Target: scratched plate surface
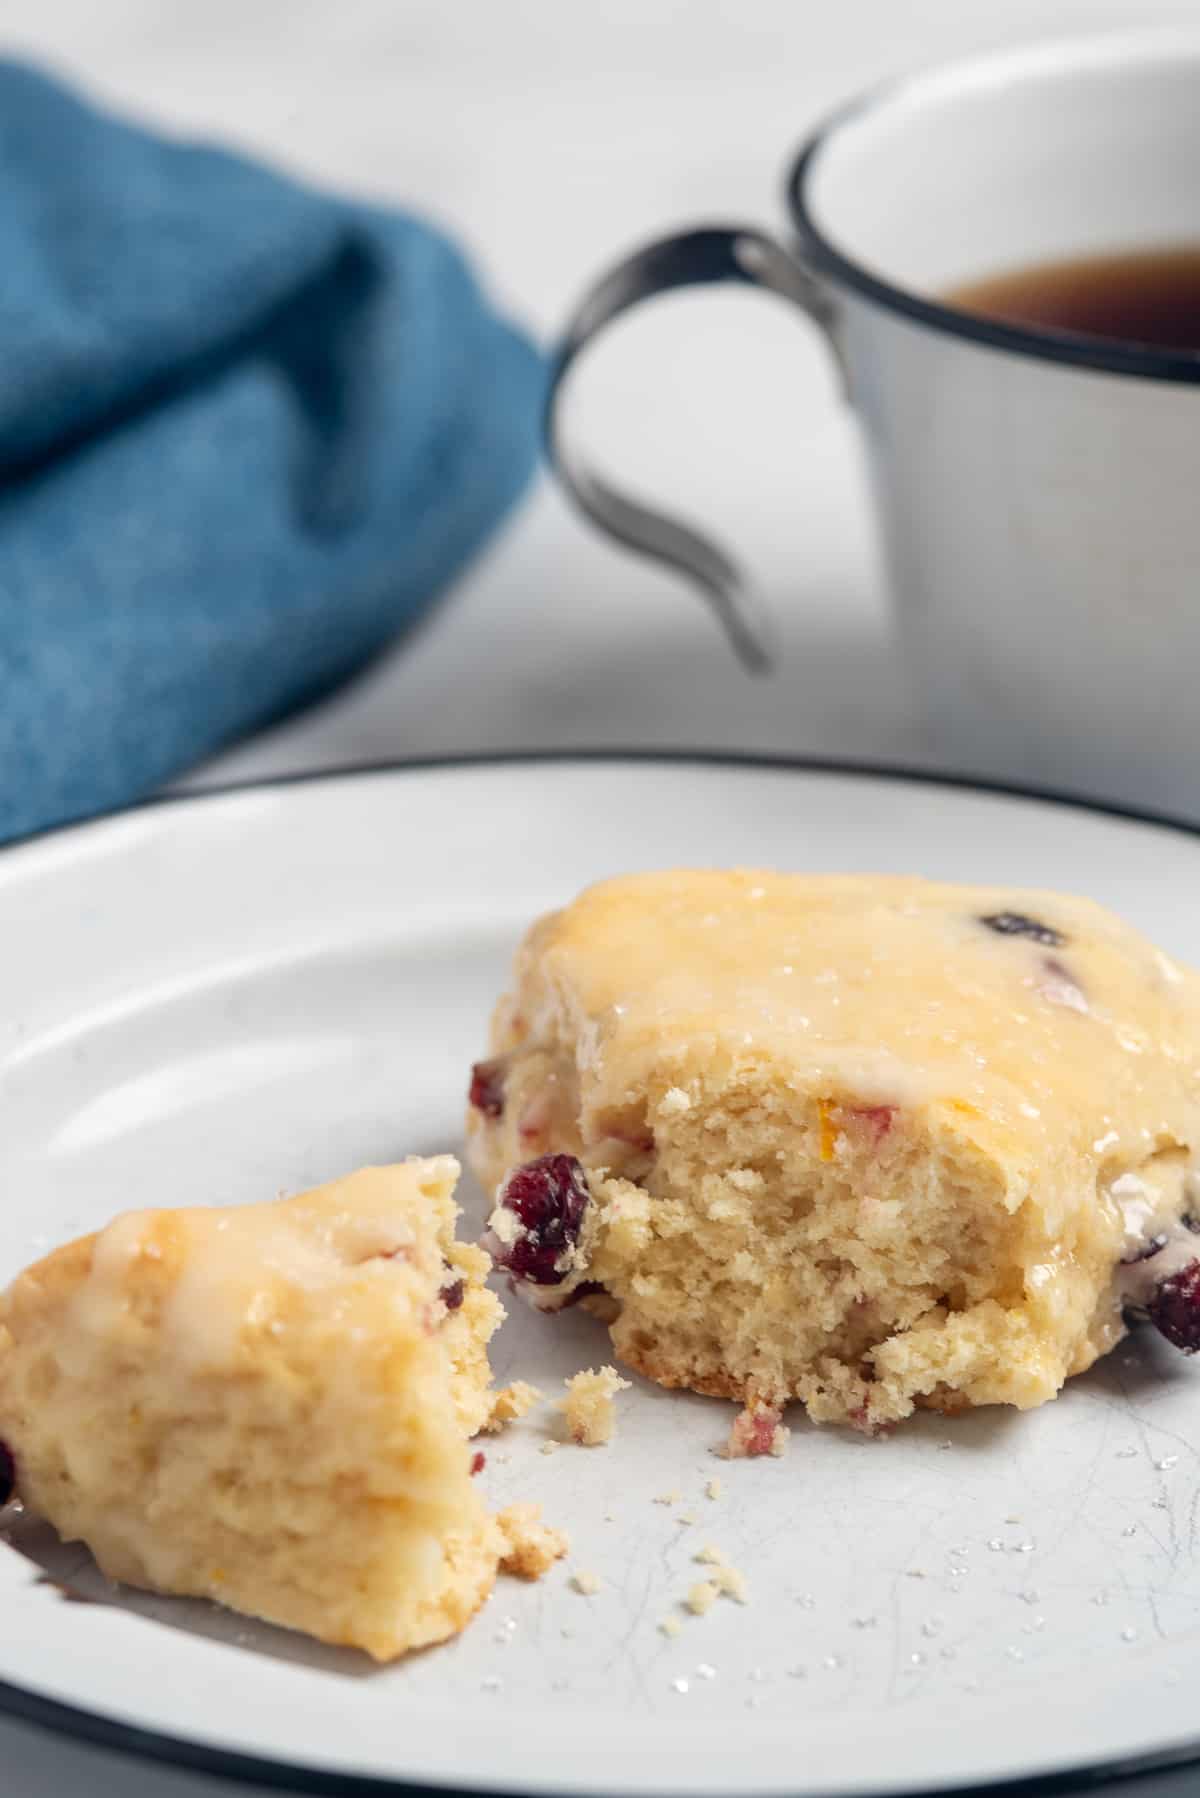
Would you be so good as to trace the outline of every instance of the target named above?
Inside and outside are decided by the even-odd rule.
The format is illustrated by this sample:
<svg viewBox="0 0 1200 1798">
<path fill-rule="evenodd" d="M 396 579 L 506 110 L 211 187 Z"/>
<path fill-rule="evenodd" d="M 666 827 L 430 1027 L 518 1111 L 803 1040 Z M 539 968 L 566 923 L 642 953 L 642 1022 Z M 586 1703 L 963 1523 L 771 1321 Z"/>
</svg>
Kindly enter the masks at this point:
<svg viewBox="0 0 1200 1798">
<path fill-rule="evenodd" d="M 0 1682 L 65 1706 L 61 1726 L 136 1725 L 142 1750 L 185 1758 L 197 1749 L 264 1758 L 296 1785 L 335 1774 L 525 1792 L 845 1793 L 959 1784 L 1187 1751 L 1200 1661 L 1199 1366 L 1139 1337 L 1038 1413 L 918 1419 L 882 1442 L 810 1427 L 797 1415 L 785 1460 L 727 1465 L 714 1458 L 730 1408 L 634 1383 L 610 1448 L 541 1453 L 554 1424 L 547 1409 L 489 1445 L 485 1485 L 497 1503 L 532 1497 L 572 1536 L 572 1556 L 537 1587 L 506 1581 L 459 1641 L 388 1668 L 207 1607 L 108 1589 L 82 1551 L 10 1512 L 0 1558 Z M 184 801 L 58 836 L 0 855 L 0 1280 L 45 1249 L 131 1205 L 251 1201 L 376 1160 L 458 1144 L 464 1077 L 524 922 L 593 877 L 635 867 L 707 862 L 894 871 L 1080 889 L 1119 908 L 1174 952 L 1200 961 L 1200 841 L 1182 831 L 1014 797 L 857 775 L 705 764 L 564 761 L 377 773 Z M 544 1321 L 514 1305 L 493 1357 L 500 1378 L 528 1377 L 552 1393 L 566 1374 L 609 1357 L 603 1330 L 579 1313 Z M 680 1607 L 708 1542 L 745 1573 L 750 1599 L 693 1619 Z M 594 1597 L 572 1589 L 574 1571 L 597 1575 Z M 478 1223 L 483 1197 L 464 1181 L 470 1223 Z M 53 1580 L 101 1602 L 71 1604 Z"/>
</svg>

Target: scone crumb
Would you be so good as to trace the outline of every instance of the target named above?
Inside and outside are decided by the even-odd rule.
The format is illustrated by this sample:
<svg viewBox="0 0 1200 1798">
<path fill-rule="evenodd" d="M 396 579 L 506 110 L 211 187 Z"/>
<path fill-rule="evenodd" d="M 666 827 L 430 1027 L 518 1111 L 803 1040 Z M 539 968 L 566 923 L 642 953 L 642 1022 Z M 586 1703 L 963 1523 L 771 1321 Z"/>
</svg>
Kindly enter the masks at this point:
<svg viewBox="0 0 1200 1798">
<path fill-rule="evenodd" d="M 720 1588 L 713 1581 L 704 1581 L 695 1583 L 689 1590 L 686 1601 L 688 1609 L 697 1616 L 704 1615 L 710 1610 L 720 1594 Z"/>
<path fill-rule="evenodd" d="M 554 1438 L 548 1438 L 541 1446 L 540 1452 L 544 1455 L 549 1455 L 555 1453 L 561 1444 Z"/>
<path fill-rule="evenodd" d="M 566 1382 L 567 1395 L 557 1405 L 565 1414 L 568 1432 L 572 1441 L 581 1446 L 599 1446 L 611 1441 L 615 1426 L 615 1411 L 613 1400 L 618 1391 L 629 1389 L 631 1383 L 619 1376 L 614 1368 L 605 1364 L 598 1371 L 590 1368 L 579 1372 Z"/>
<path fill-rule="evenodd" d="M 491 1410 L 481 1427 L 483 1433 L 498 1433 L 509 1423 L 517 1420 L 529 1413 L 544 1397 L 540 1390 L 525 1381 L 516 1381 L 496 1391 L 492 1397 Z"/>
<path fill-rule="evenodd" d="M 755 1169 L 736 1168 L 730 1170 L 726 1177 L 729 1184 L 738 1191 L 746 1193 L 759 1191 L 766 1185 L 763 1175 Z"/>
<path fill-rule="evenodd" d="M 532 1581 L 542 1577 L 554 1563 L 568 1553 L 569 1541 L 565 1534 L 542 1523 L 539 1505 L 526 1503 L 513 1505 L 498 1514 L 495 1520 L 505 1546 L 500 1561 L 501 1570 L 510 1575 Z"/>
<path fill-rule="evenodd" d="M 782 1457 L 791 1433 L 782 1423 L 781 1414 L 777 1409 L 761 1404 L 745 1406 L 735 1419 L 726 1442 L 717 1452 L 727 1459 L 749 1458 L 767 1455 Z"/>
<path fill-rule="evenodd" d="M 707 1497 L 711 1500 L 717 1500 L 721 1496 L 722 1490 L 722 1483 L 719 1478 L 713 1477 L 708 1480 L 705 1490 Z"/>
<path fill-rule="evenodd" d="M 656 1495 L 652 1502 L 665 1506 L 672 1506 L 682 1501 L 682 1492 L 676 1489 Z"/>
<path fill-rule="evenodd" d="M 677 1637 L 681 1632 L 682 1626 L 680 1621 L 675 1615 L 668 1615 L 661 1620 L 658 1625 L 659 1631 L 669 1638 Z"/>
<path fill-rule="evenodd" d="M 726 1558 L 720 1550 L 712 1543 L 707 1543 L 694 1555 L 694 1560 L 698 1563 L 717 1566 L 723 1566 L 726 1562 Z"/>
<path fill-rule="evenodd" d="M 588 1571 L 578 1571 L 572 1577 L 572 1585 L 577 1592 L 585 1596 L 594 1596 L 601 1588 L 601 1582 L 595 1573 Z"/>
<path fill-rule="evenodd" d="M 743 1604 L 748 1603 L 748 1592 L 745 1579 L 740 1571 L 727 1565 L 715 1567 L 712 1577 L 720 1592 Z"/>
</svg>

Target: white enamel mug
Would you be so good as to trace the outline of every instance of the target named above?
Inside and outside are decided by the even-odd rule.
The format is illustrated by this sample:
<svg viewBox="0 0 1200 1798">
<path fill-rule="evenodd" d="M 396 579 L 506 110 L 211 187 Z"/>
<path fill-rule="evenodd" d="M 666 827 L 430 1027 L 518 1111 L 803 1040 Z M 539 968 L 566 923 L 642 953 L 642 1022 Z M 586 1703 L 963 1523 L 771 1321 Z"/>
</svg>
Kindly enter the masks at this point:
<svg viewBox="0 0 1200 1798">
<path fill-rule="evenodd" d="M 567 435 L 561 401 L 566 375 L 582 348 L 610 318 L 671 287 L 726 280 L 757 283 L 797 303 L 828 336 L 864 432 L 902 643 L 943 755 L 962 769 L 1200 815 L 1200 720 L 1195 695 L 1200 653 L 1200 355 L 997 324 L 956 309 L 940 297 L 960 283 L 1054 259 L 1200 241 L 1200 36 L 1156 32 L 998 53 L 894 83 L 839 110 L 803 146 L 787 186 L 793 236 L 787 244 L 734 225 L 696 229 L 646 247 L 603 278 L 580 306 L 560 353 L 547 421 L 550 453 L 567 488 L 595 521 L 623 541 L 673 564 L 701 585 L 748 664 L 770 665 L 763 613 L 734 562 L 704 536 L 643 506 L 591 473 Z"/>
</svg>

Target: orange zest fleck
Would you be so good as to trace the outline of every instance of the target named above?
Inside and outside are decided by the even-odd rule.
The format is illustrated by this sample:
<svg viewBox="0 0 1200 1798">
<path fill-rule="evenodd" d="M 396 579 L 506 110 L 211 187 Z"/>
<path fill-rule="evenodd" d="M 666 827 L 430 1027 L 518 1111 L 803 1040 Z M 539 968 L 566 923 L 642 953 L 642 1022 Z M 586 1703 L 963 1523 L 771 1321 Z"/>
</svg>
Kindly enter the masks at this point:
<svg viewBox="0 0 1200 1798">
<path fill-rule="evenodd" d="M 835 1151 L 838 1132 L 834 1122 L 837 1109 L 833 1101 L 826 1099 L 819 1099 L 818 1104 L 819 1132 L 819 1155 L 822 1162 L 832 1162 L 835 1158 Z"/>
</svg>

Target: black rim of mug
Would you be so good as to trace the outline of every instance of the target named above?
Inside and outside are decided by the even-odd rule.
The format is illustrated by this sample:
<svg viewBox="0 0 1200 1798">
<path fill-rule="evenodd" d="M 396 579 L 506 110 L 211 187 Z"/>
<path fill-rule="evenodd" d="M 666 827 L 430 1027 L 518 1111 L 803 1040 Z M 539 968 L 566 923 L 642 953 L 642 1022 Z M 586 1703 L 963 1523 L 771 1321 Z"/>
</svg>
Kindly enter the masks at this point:
<svg viewBox="0 0 1200 1798">
<path fill-rule="evenodd" d="M 534 766 L 651 765 L 842 776 L 898 782 L 1027 800 L 1156 827 L 1200 839 L 1200 825 L 1180 817 L 1053 789 L 894 763 L 698 750 L 586 749 L 476 753 L 383 761 L 232 783 L 152 797 L 89 819 L 40 830 L 0 847 L 0 875 L 7 857 L 25 848 L 141 812 L 200 804 L 234 795 L 373 777 Z M 238 1784 L 328 1798 L 432 1798 L 436 1793 L 473 1798 L 499 1798 L 505 1788 L 465 1787 L 319 1769 L 218 1747 L 125 1722 L 0 1680 L 0 1716 L 123 1756 L 217 1776 Z M 1135 1790 L 1148 1780 L 1159 1781 L 1151 1798 L 1185 1798 L 1200 1757 L 1200 1740 L 1173 1751 L 1080 1765 L 1059 1772 L 910 1790 L 902 1798 L 1062 1798 L 1117 1784 Z M 864 1798 L 897 1798 L 885 1786 Z M 570 1798 L 568 1787 L 558 1797 Z"/>
<path fill-rule="evenodd" d="M 1200 351 L 1162 349 L 1067 332 L 1040 331 L 1002 323 L 943 303 L 883 279 L 840 251 L 815 221 L 808 193 L 818 158 L 835 133 L 855 119 L 877 109 L 924 79 L 919 73 L 883 83 L 832 111 L 805 141 L 793 160 L 784 193 L 804 256 L 815 271 L 869 301 L 926 328 L 1003 352 L 1106 373 L 1175 383 L 1200 384 Z"/>
</svg>

